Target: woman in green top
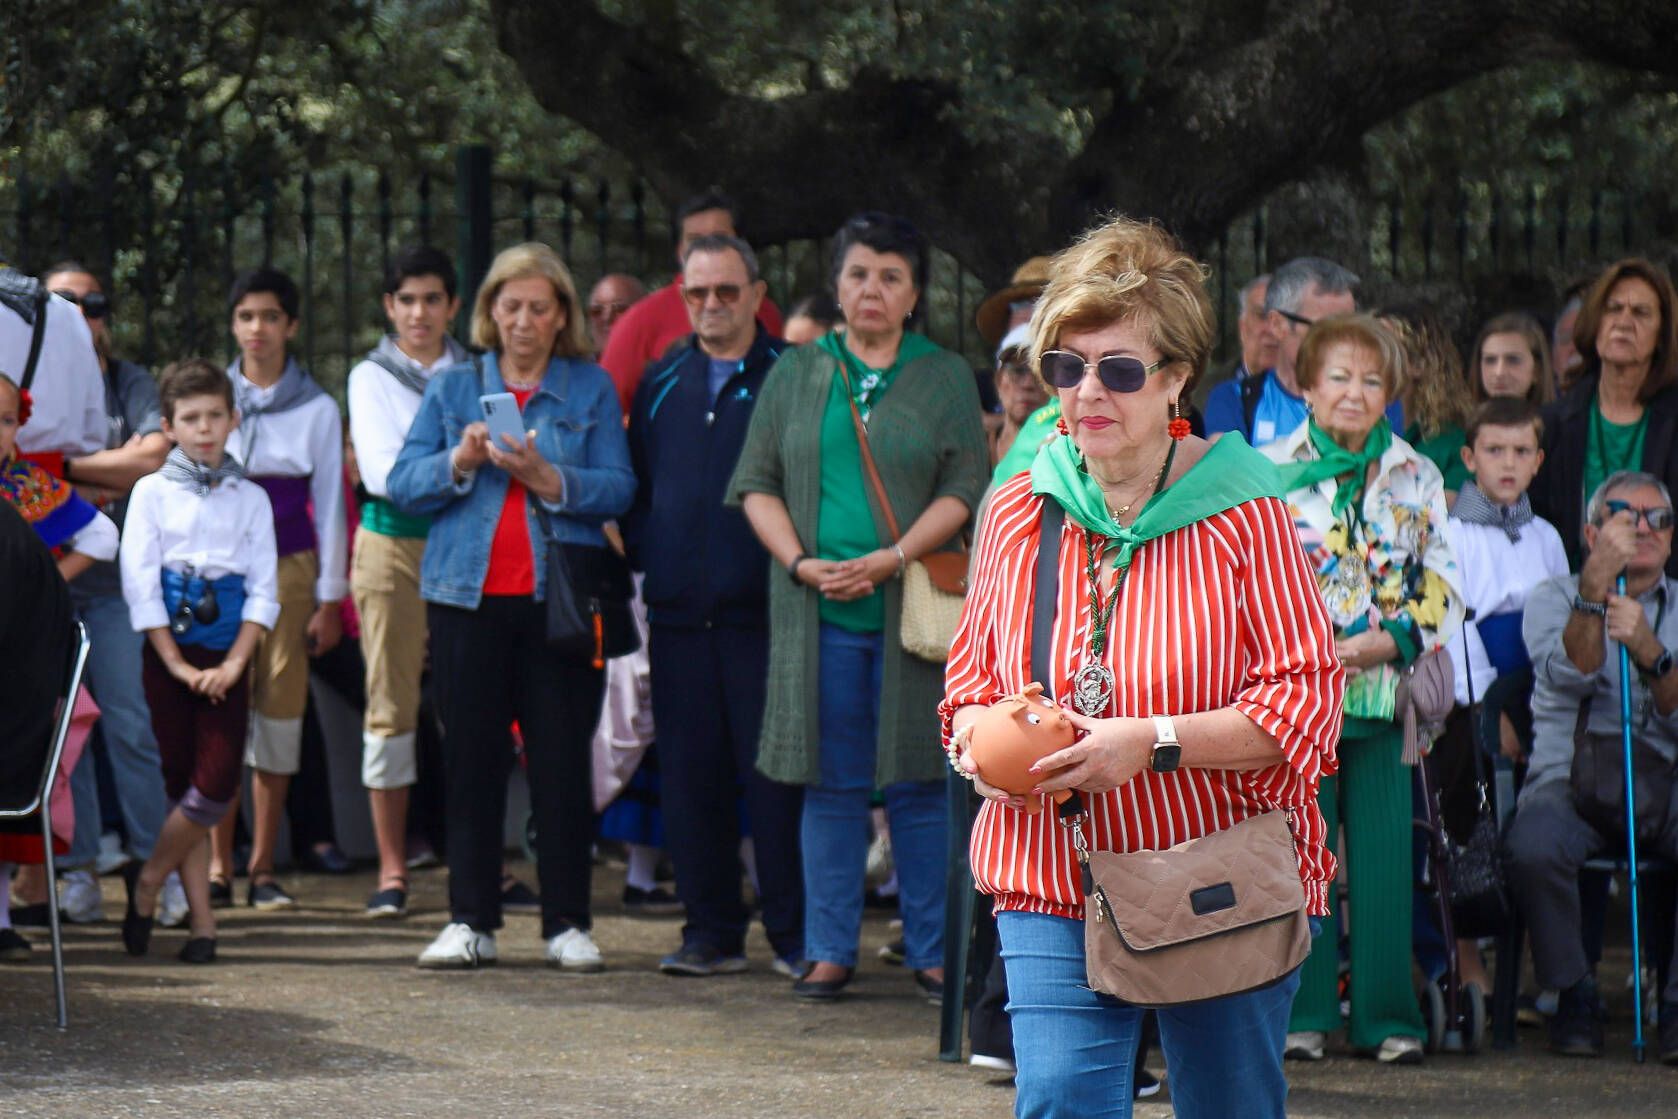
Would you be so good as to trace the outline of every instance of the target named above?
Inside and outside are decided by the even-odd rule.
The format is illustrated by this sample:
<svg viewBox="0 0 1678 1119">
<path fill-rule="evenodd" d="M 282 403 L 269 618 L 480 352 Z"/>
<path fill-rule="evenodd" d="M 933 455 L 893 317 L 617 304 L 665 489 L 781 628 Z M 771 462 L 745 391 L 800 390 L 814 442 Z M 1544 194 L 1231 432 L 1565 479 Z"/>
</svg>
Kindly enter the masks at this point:
<svg viewBox="0 0 1678 1119">
<path fill-rule="evenodd" d="M 1586 497 L 1608 476 L 1620 470 L 1639 470 L 1656 476 L 1670 488 L 1678 484 L 1678 313 L 1678 296 L 1665 269 L 1643 258 L 1630 258 L 1613 264 L 1590 286 L 1573 329 L 1583 369 L 1570 387 L 1544 414 L 1543 464 L 1528 493 L 1535 513 L 1559 529 L 1573 570 L 1579 570 Z M 1677 552 L 1667 565 L 1668 573 L 1678 577 Z"/>
<path fill-rule="evenodd" d="M 1404 365 L 1401 396 L 1406 427 L 1403 438 L 1421 455 L 1436 465 L 1443 476 L 1447 505 L 1454 504 L 1457 493 L 1470 476 L 1460 454 L 1470 407 L 1469 385 L 1464 374 L 1461 356 L 1443 319 L 1434 308 L 1419 303 L 1390 307 L 1380 314 L 1404 348 Z"/>
<path fill-rule="evenodd" d="M 901 891 L 907 965 L 928 997 L 941 998 L 946 816 L 937 714 L 945 667 L 905 653 L 900 640 L 901 575 L 907 563 L 953 543 L 967 525 L 985 489 L 988 457 L 974 377 L 964 361 L 909 329 L 925 280 L 927 244 L 912 224 L 872 211 L 849 219 L 835 237 L 833 283 L 847 329 L 784 353 L 765 382 L 729 491 L 783 571 L 770 575 L 770 674 L 757 767 L 771 779 L 806 785 L 802 832 L 806 900 L 805 957 L 812 965 L 793 987 L 802 998 L 834 998 L 849 980 L 857 961 L 871 792 L 883 788 Z M 867 481 L 852 406 L 861 420 L 902 537 L 893 541 Z"/>
</svg>

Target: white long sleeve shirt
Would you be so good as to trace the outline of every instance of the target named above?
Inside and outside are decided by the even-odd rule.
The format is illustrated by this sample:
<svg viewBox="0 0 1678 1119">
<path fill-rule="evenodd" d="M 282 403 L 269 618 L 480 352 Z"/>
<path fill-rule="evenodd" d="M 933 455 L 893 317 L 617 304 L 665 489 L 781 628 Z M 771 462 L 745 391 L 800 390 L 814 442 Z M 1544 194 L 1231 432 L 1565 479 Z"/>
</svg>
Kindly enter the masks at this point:
<svg viewBox="0 0 1678 1119">
<path fill-rule="evenodd" d="M 1546 579 L 1569 573 L 1565 550 L 1557 530 L 1547 521 L 1537 517 L 1520 528 L 1521 540 L 1512 543 L 1502 528 L 1449 519 L 1448 532 L 1460 574 L 1465 604 L 1479 620 L 1495 614 L 1524 609 L 1530 589 Z M 1475 623 L 1470 620 L 1447 644 L 1455 675 L 1455 696 L 1459 706 L 1479 701 L 1498 674 L 1489 659 Z M 1470 669 L 1473 683 L 1472 700 L 1468 688 Z"/>
<path fill-rule="evenodd" d="M 119 533 L 114 521 L 102 511 L 96 513 L 94 518 L 78 532 L 63 543 L 66 550 L 87 556 L 97 561 L 108 561 L 118 558 Z"/>
<path fill-rule="evenodd" d="M 319 563 L 316 596 L 318 602 L 338 602 L 348 594 L 347 537 L 343 490 L 342 422 L 337 404 L 329 395 L 323 394 L 289 411 L 259 415 L 231 435 L 226 450 L 238 459 L 248 477 L 308 477 Z M 241 388 L 259 405 L 273 396 L 273 386 L 263 389 L 246 380 Z M 246 439 L 254 443 L 254 455 L 246 455 Z"/>
<path fill-rule="evenodd" d="M 46 304 L 46 328 L 31 390 L 33 410 L 30 422 L 18 430 L 17 448 L 24 453 L 57 452 L 73 456 L 105 449 L 109 425 L 105 409 L 104 379 L 88 326 L 79 309 L 61 297 L 51 295 Z M 21 383 L 33 336 L 33 324 L 0 303 L 0 370 Z"/>
<path fill-rule="evenodd" d="M 204 496 L 157 473 L 137 481 L 130 497 L 120 548 L 120 571 L 132 627 L 138 632 L 170 625 L 162 589 L 161 572 L 164 567 L 184 574 L 188 569 L 209 581 L 233 574 L 244 575 L 246 599 L 240 617 L 271 629 L 279 616 L 274 529 L 270 502 L 261 487 L 246 479 L 224 479 Z"/>
<path fill-rule="evenodd" d="M 422 397 L 372 361 L 362 360 L 349 373 L 347 392 L 351 440 L 363 486 L 373 496 L 388 498 L 387 477 L 400 451 L 419 408 Z M 438 372 L 460 362 L 460 357 L 446 353 L 429 366 L 411 362 L 417 373 L 428 382 Z"/>
</svg>

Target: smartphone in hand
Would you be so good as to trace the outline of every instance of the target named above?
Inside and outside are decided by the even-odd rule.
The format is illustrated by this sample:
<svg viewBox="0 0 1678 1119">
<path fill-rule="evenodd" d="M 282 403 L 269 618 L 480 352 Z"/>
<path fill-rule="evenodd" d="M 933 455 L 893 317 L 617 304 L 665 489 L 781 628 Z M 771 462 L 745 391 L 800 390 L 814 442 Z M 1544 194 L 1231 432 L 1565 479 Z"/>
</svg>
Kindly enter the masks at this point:
<svg viewBox="0 0 1678 1119">
<path fill-rule="evenodd" d="M 480 395 L 480 401 L 492 446 L 499 451 L 506 452 L 510 449 L 504 437 L 511 437 L 515 446 L 522 446 L 526 437 L 518 402 L 511 392 Z"/>
</svg>

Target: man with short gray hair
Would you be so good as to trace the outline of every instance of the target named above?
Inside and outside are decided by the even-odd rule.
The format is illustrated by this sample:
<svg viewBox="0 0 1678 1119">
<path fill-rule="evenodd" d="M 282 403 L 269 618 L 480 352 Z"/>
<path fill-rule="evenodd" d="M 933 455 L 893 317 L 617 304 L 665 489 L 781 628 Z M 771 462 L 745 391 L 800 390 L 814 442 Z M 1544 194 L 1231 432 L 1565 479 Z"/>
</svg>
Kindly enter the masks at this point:
<svg viewBox="0 0 1678 1119">
<path fill-rule="evenodd" d="M 1238 293 L 1237 327 L 1240 347 L 1240 355 L 1230 377 L 1212 387 L 1207 397 L 1204 412 L 1206 431 L 1213 433 L 1241 428 L 1241 387 L 1247 378 L 1267 371 L 1274 366 L 1277 343 L 1266 316 L 1265 301 L 1271 276 L 1264 272 L 1245 283 Z"/>
<path fill-rule="evenodd" d="M 1663 571 L 1672 547 L 1674 514 L 1670 494 L 1659 478 L 1624 470 L 1610 476 L 1590 498 L 1584 536 L 1588 555 L 1578 575 L 1555 577 L 1533 588 L 1524 607 L 1523 634 L 1535 675 L 1532 703 L 1534 738 L 1528 774 L 1506 839 L 1510 874 L 1530 935 L 1535 973 L 1540 985 L 1561 991 L 1557 1012 L 1550 1022 L 1550 1046 L 1564 1055 L 1598 1056 L 1603 1048 L 1602 1006 L 1593 970 L 1583 947 L 1578 873 L 1588 858 L 1626 851 L 1619 648 L 1624 645 L 1631 663 L 1631 728 L 1641 792 L 1636 798 L 1639 854 L 1678 858 L 1678 792 L 1671 775 L 1678 758 L 1678 672 L 1673 671 L 1678 638 L 1678 583 Z M 1674 959 L 1660 1002 L 1660 1059 L 1678 1065 L 1678 962 Z M 1616 578 L 1624 573 L 1625 593 L 1616 593 Z"/>
</svg>

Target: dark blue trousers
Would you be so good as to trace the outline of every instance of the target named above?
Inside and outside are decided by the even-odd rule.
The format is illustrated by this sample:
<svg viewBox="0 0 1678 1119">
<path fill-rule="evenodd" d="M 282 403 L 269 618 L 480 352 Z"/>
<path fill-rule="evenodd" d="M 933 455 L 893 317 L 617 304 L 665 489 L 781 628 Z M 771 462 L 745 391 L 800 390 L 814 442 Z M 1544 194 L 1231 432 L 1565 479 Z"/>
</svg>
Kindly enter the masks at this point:
<svg viewBox="0 0 1678 1119">
<path fill-rule="evenodd" d="M 677 892 L 687 912 L 683 943 L 701 943 L 730 954 L 742 953 L 749 916 L 741 891 L 740 841 L 742 800 L 755 848 L 762 920 L 775 955 L 794 960 L 803 955 L 803 895 L 799 846 L 802 788 L 769 780 L 754 768 L 766 691 L 768 631 L 723 627 L 696 629 L 652 625 L 649 640 L 652 703 L 661 774 L 661 799 L 669 851 L 675 866 Z"/>
</svg>

